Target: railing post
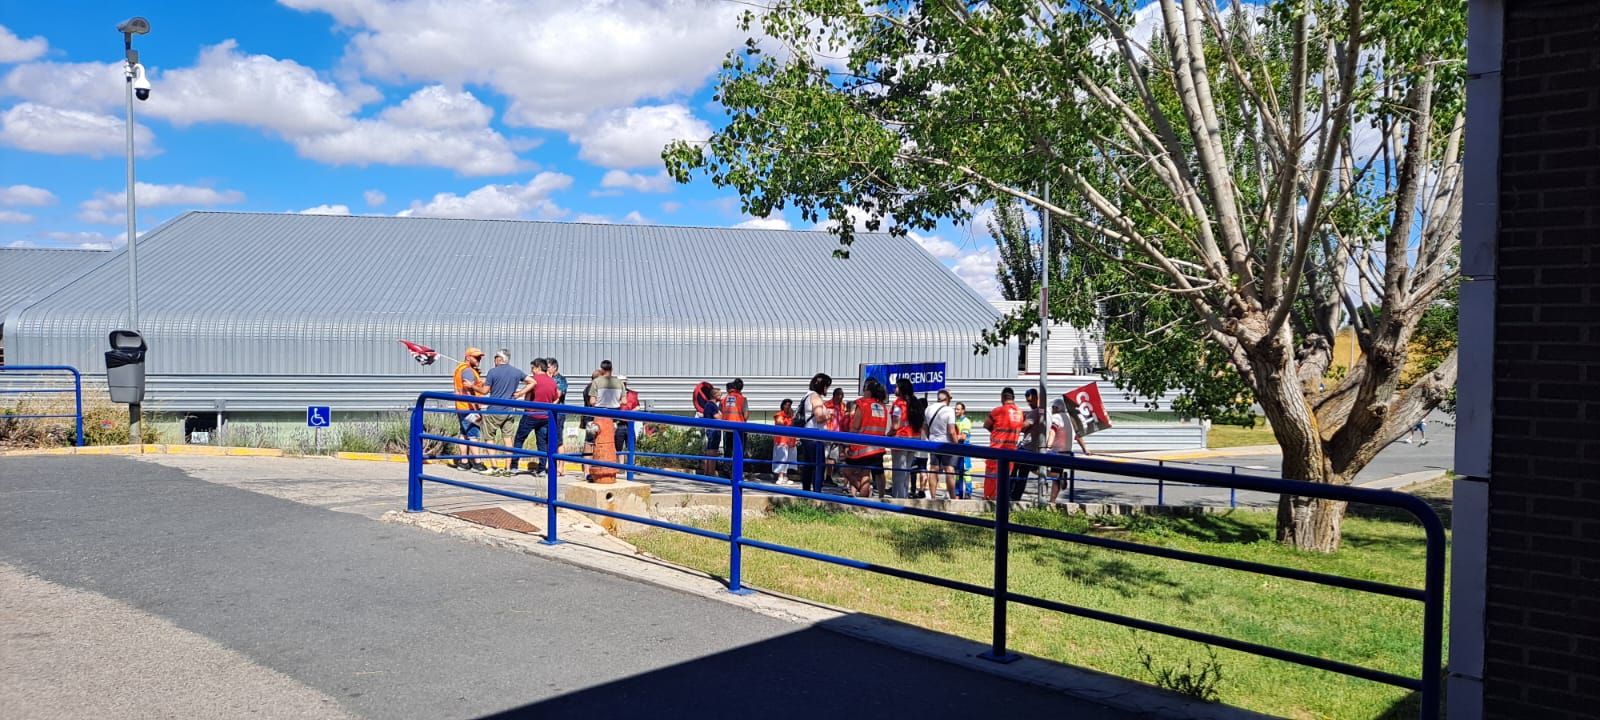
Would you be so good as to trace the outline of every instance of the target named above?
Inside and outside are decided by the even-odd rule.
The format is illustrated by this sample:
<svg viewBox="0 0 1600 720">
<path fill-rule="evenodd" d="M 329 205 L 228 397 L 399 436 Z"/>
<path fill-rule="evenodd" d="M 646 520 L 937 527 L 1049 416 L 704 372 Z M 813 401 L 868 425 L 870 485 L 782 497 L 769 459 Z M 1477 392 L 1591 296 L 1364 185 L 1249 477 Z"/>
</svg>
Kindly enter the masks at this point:
<svg viewBox="0 0 1600 720">
<path fill-rule="evenodd" d="M 410 434 L 408 446 L 408 485 L 407 512 L 423 512 L 422 486 L 423 462 L 423 442 L 422 437 L 425 428 L 423 407 L 420 402 L 412 407 L 410 422 Z"/>
<path fill-rule="evenodd" d="M 83 412 L 81 380 L 81 374 L 76 368 L 69 368 L 73 376 L 74 382 L 76 447 L 84 447 Z"/>
<path fill-rule="evenodd" d="M 626 480 L 633 481 L 635 477 L 635 471 L 632 466 L 636 464 L 635 452 L 636 440 L 636 436 L 635 423 L 631 421 L 625 421 L 626 428 L 627 454 L 627 463 L 630 467 L 626 472 Z"/>
<path fill-rule="evenodd" d="M 1075 468 L 1069 468 L 1068 483 L 1068 498 L 1069 504 L 1075 504 L 1075 488 L 1076 472 Z"/>
<path fill-rule="evenodd" d="M 1430 516 L 1419 518 L 1424 526 L 1427 542 L 1425 563 L 1423 660 L 1422 667 L 1421 716 L 1426 720 L 1436 720 L 1440 717 L 1442 673 L 1443 607 L 1445 596 L 1445 537 L 1443 527 L 1435 513 Z"/>
<path fill-rule="evenodd" d="M 1158 477 L 1158 499 L 1157 503 L 1158 507 L 1164 505 L 1164 478 Z"/>
<path fill-rule="evenodd" d="M 731 461 L 730 482 L 731 482 L 729 592 L 738 595 L 751 594 L 751 590 L 742 586 L 742 537 L 744 464 L 744 434 L 741 432 L 731 433 Z"/>
<path fill-rule="evenodd" d="M 996 477 L 997 495 L 997 505 L 995 527 L 995 552 L 993 590 L 993 637 L 991 649 L 978 657 L 1001 663 L 1009 663 L 1017 660 L 1019 656 L 1006 650 L 1008 590 L 1009 521 L 1011 501 L 1010 497 L 1011 461 L 1000 460 Z"/>
<path fill-rule="evenodd" d="M 548 412 L 546 445 L 545 449 L 547 478 L 547 526 L 545 539 L 541 543 L 547 545 L 556 545 L 561 543 L 558 537 L 557 525 L 558 479 L 559 475 L 557 455 L 564 432 L 563 420 L 557 412 Z"/>
<path fill-rule="evenodd" d="M 1237 487 L 1229 487 L 1229 508 L 1237 508 L 1237 501 L 1236 497 Z M 1238 466 L 1234 465 L 1230 465 L 1230 475 L 1236 476 L 1237 472 Z"/>
</svg>

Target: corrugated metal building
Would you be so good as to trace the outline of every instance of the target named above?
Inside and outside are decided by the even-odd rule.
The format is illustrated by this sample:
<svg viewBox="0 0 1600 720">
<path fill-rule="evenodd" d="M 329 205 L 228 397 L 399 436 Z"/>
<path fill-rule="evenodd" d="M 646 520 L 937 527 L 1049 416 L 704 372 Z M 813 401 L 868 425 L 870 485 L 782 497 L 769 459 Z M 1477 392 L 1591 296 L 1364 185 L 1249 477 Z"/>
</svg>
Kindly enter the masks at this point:
<svg viewBox="0 0 1600 720">
<path fill-rule="evenodd" d="M 410 403 L 418 389 L 447 386 L 450 363 L 418 367 L 397 341 L 404 337 L 457 357 L 464 347 L 509 348 L 521 368 L 533 356 L 556 356 L 577 385 L 601 359 L 613 359 L 620 372 L 687 400 L 689 385 L 702 378 L 759 377 L 787 385 L 820 371 L 851 379 L 862 362 L 945 360 L 954 381 L 1015 378 L 1014 349 L 975 356 L 972 343 L 999 317 L 994 309 L 909 238 L 861 234 L 849 260 L 834 260 L 835 237 L 818 232 L 382 217 L 190 212 L 146 234 L 139 241 L 141 329 L 151 346 L 149 408 L 158 412 L 288 410 L 321 403 L 345 410 L 393 409 Z M 68 281 L 11 307 L 4 320 L 12 362 L 69 364 L 101 373 L 107 332 L 126 322 L 126 267 L 120 252 Z"/>
<path fill-rule="evenodd" d="M 1048 345 L 1048 368 L 1051 375 L 1074 375 L 1100 372 L 1105 366 L 1104 343 L 1100 328 L 1094 327 L 1082 329 L 1063 322 L 1052 321 Z M 1019 351 L 1018 369 L 1022 374 L 1036 377 L 1040 369 L 1040 343 L 1035 340 Z M 990 303 L 1001 315 L 1009 315 L 1029 305 L 1038 304 L 1029 302 L 997 300 Z"/>
<path fill-rule="evenodd" d="M 12 308 L 30 303 L 35 296 L 52 288 L 85 271 L 90 267 L 111 257 L 110 252 L 91 250 L 24 248 L 0 248 L 0 362 L 4 362 L 5 334 L 4 321 Z"/>
</svg>

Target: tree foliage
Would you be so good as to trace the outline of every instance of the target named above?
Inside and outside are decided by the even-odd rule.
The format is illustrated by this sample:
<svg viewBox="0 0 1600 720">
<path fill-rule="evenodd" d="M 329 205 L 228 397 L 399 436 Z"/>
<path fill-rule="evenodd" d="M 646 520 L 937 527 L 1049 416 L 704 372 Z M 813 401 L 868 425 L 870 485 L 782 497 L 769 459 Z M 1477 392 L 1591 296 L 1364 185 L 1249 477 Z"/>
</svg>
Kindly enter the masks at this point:
<svg viewBox="0 0 1600 720">
<path fill-rule="evenodd" d="M 675 143 L 663 154 L 670 172 L 682 182 L 698 171 L 739 192 L 745 211 L 757 216 L 792 207 L 809 221 L 835 220 L 845 257 L 853 240 L 851 211 L 865 210 L 869 228 L 901 233 L 965 219 L 994 198 L 1015 199 L 1049 213 L 1070 241 L 1070 273 L 1052 300 L 1052 314 L 1076 323 L 1100 318 L 1117 353 L 1118 384 L 1147 395 L 1177 388 L 1187 415 L 1227 420 L 1254 400 L 1272 421 L 1290 477 L 1343 484 L 1447 394 L 1455 379 L 1454 352 L 1406 387 L 1401 382 L 1412 336 L 1425 313 L 1454 281 L 1461 203 L 1460 175 L 1465 22 L 1462 4 L 1409 0 L 1268 0 L 1264 3 L 1088 0 L 1057 4 L 1018 0 L 867 3 L 850 0 L 776 0 L 745 15 L 745 26 L 763 36 L 727 56 L 716 94 L 730 121 L 705 143 Z M 1341 504 L 1288 497 L 1280 509 L 1280 538 L 1301 548 L 1337 547 Z M 1355 330 L 1365 357 L 1337 382 L 1325 383 L 1334 332 L 1348 322 Z M 990 341 L 1028 332 L 1024 316 L 995 329 Z M 1036 191 L 1049 183 L 1053 202 Z"/>
</svg>

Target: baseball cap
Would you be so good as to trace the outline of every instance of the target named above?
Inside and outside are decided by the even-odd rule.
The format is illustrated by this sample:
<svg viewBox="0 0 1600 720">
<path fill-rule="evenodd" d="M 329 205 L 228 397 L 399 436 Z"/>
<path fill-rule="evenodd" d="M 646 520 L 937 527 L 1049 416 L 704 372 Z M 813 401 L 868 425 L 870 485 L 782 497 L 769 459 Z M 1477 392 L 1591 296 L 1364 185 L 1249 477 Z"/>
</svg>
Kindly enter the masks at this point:
<svg viewBox="0 0 1600 720">
<path fill-rule="evenodd" d="M 485 355 L 484 351 L 475 347 L 469 347 L 464 354 L 469 357 L 482 357 Z"/>
</svg>

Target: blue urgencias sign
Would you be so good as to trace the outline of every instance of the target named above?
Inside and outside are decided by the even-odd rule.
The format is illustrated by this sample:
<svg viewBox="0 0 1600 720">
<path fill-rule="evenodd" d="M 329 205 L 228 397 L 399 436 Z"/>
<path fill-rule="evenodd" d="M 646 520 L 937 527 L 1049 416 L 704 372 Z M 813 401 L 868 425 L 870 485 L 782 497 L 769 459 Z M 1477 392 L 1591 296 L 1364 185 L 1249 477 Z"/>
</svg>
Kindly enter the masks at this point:
<svg viewBox="0 0 1600 720">
<path fill-rule="evenodd" d="M 867 364 L 861 365 L 861 381 L 863 385 L 868 378 L 876 379 L 892 393 L 897 381 L 903 377 L 911 381 L 915 393 L 935 392 L 946 387 L 946 364 L 942 362 L 927 362 L 923 363 Z"/>
</svg>

